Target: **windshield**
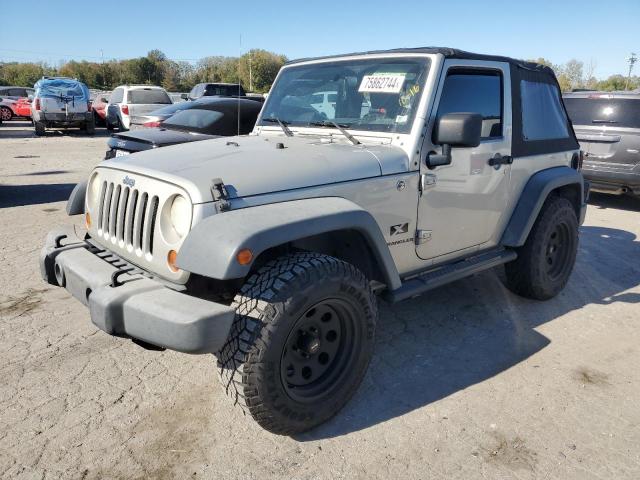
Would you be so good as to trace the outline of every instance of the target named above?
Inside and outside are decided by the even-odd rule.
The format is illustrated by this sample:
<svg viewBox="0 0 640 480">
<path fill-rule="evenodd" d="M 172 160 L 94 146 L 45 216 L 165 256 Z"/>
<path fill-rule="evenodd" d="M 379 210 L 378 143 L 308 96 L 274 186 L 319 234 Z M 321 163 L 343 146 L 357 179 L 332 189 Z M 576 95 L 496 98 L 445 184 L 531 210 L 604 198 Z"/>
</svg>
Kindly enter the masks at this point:
<svg viewBox="0 0 640 480">
<path fill-rule="evenodd" d="M 155 89 L 138 89 L 136 90 L 130 90 L 128 96 L 128 104 L 173 104 L 167 93 L 163 90 Z"/>
<path fill-rule="evenodd" d="M 288 67 L 282 71 L 267 100 L 260 125 L 273 125 L 274 118 L 293 126 L 310 126 L 314 123 L 330 121 L 349 129 L 384 132 L 405 133 L 410 131 L 429 68 L 429 60 L 424 58 L 382 58 L 374 59 L 340 61 Z"/>
<path fill-rule="evenodd" d="M 230 85 L 212 84 L 208 84 L 205 88 L 204 96 L 244 96 L 245 92 L 240 85 Z"/>
<path fill-rule="evenodd" d="M 570 98 L 564 98 L 565 105 L 571 121 L 575 125 L 606 125 L 619 127 L 636 128 L 640 128 L 640 99 L 608 98 Z"/>
<path fill-rule="evenodd" d="M 57 79 L 43 82 L 38 86 L 39 92 L 39 96 L 72 97 L 82 97 L 88 99 L 89 95 L 88 89 L 81 83 L 73 80 Z"/>
<path fill-rule="evenodd" d="M 162 126 L 168 128 L 201 132 L 208 131 L 213 125 L 221 120 L 224 116 L 224 114 L 218 111 L 197 109 L 193 108 L 179 111 L 163 122 Z"/>
</svg>

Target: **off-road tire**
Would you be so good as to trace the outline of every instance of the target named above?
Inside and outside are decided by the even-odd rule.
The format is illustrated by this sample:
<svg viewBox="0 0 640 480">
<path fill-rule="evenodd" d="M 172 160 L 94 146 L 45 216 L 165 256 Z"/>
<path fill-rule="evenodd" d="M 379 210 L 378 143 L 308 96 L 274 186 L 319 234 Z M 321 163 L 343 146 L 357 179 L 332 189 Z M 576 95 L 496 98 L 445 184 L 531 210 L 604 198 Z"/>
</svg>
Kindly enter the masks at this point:
<svg viewBox="0 0 640 480">
<path fill-rule="evenodd" d="M 545 202 L 534 224 L 524 245 L 517 250 L 518 258 L 512 262 L 505 264 L 505 285 L 513 292 L 524 297 L 539 300 L 547 300 L 557 295 L 566 285 L 574 266 L 578 244 L 578 221 L 574 207 L 567 198 L 551 195 Z"/>
<path fill-rule="evenodd" d="M 236 313 L 227 342 L 217 355 L 220 380 L 231 400 L 265 429 L 275 434 L 290 435 L 308 430 L 324 422 L 336 414 L 356 391 L 364 376 L 373 351 L 375 327 L 378 313 L 376 298 L 366 277 L 353 265 L 329 256 L 315 253 L 300 252 L 280 257 L 267 263 L 247 279 L 232 303 Z M 317 398 L 299 400 L 298 393 L 293 393 L 298 386 L 292 386 L 286 380 L 289 370 L 281 367 L 291 353 L 291 335 L 299 335 L 299 321 L 306 321 L 321 302 L 343 302 L 358 315 L 348 316 L 354 324 L 355 335 L 339 337 L 340 348 L 345 345 L 346 357 L 336 354 L 326 375 L 318 378 L 320 389 Z M 320 325 L 318 337 L 326 342 L 334 336 Z M 317 350 L 328 348 L 328 343 Z M 329 371 L 333 365 L 336 371 Z"/>
<path fill-rule="evenodd" d="M 38 136 L 44 136 L 46 132 L 46 128 L 43 122 L 37 121 L 34 122 L 35 134 Z"/>
<path fill-rule="evenodd" d="M 90 120 L 86 121 L 84 125 L 84 129 L 87 135 L 91 135 L 91 136 L 95 134 L 95 121 L 93 117 L 93 115 Z"/>
</svg>

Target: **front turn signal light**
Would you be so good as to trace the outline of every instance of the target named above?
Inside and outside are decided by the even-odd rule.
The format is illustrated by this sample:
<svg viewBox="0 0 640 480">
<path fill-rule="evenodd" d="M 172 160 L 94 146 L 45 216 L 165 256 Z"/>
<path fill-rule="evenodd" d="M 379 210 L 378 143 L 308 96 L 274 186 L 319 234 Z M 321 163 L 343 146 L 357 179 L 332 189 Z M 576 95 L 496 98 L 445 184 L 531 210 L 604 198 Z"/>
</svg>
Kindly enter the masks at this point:
<svg viewBox="0 0 640 480">
<path fill-rule="evenodd" d="M 89 229 L 90 229 L 91 225 L 91 218 L 90 213 L 86 212 L 85 215 L 85 220 L 86 228 Z"/>
<path fill-rule="evenodd" d="M 253 254 L 251 250 L 247 249 L 242 249 L 237 253 L 236 258 L 236 259 L 239 264 L 244 266 L 250 264 L 253 258 Z"/>
<path fill-rule="evenodd" d="M 179 269 L 176 265 L 177 255 L 177 251 L 173 250 L 168 251 L 167 259 L 168 267 L 172 272 L 176 273 L 180 270 Z"/>
</svg>

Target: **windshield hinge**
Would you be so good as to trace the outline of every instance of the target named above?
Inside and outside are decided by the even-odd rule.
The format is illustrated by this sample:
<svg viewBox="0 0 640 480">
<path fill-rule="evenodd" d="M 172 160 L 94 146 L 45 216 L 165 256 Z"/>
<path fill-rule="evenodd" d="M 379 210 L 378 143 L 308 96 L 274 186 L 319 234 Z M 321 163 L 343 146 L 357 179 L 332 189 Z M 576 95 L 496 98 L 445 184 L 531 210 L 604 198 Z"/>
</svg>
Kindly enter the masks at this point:
<svg viewBox="0 0 640 480">
<path fill-rule="evenodd" d="M 216 178 L 212 180 L 211 191 L 214 203 L 216 201 L 216 209 L 220 212 L 226 211 L 230 209 L 230 203 L 228 200 L 228 193 L 226 188 L 221 178 Z"/>
</svg>

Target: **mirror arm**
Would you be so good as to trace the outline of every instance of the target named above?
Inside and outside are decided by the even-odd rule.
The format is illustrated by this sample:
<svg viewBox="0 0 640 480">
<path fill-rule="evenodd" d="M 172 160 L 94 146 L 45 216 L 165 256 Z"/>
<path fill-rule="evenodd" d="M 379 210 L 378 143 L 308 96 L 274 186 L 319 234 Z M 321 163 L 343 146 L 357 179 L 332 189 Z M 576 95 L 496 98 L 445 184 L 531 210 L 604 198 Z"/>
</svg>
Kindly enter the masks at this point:
<svg viewBox="0 0 640 480">
<path fill-rule="evenodd" d="M 451 162 L 451 144 L 442 144 L 442 153 L 438 154 L 432 153 L 428 154 L 426 161 L 428 168 L 434 168 L 438 166 L 449 165 Z"/>
</svg>

